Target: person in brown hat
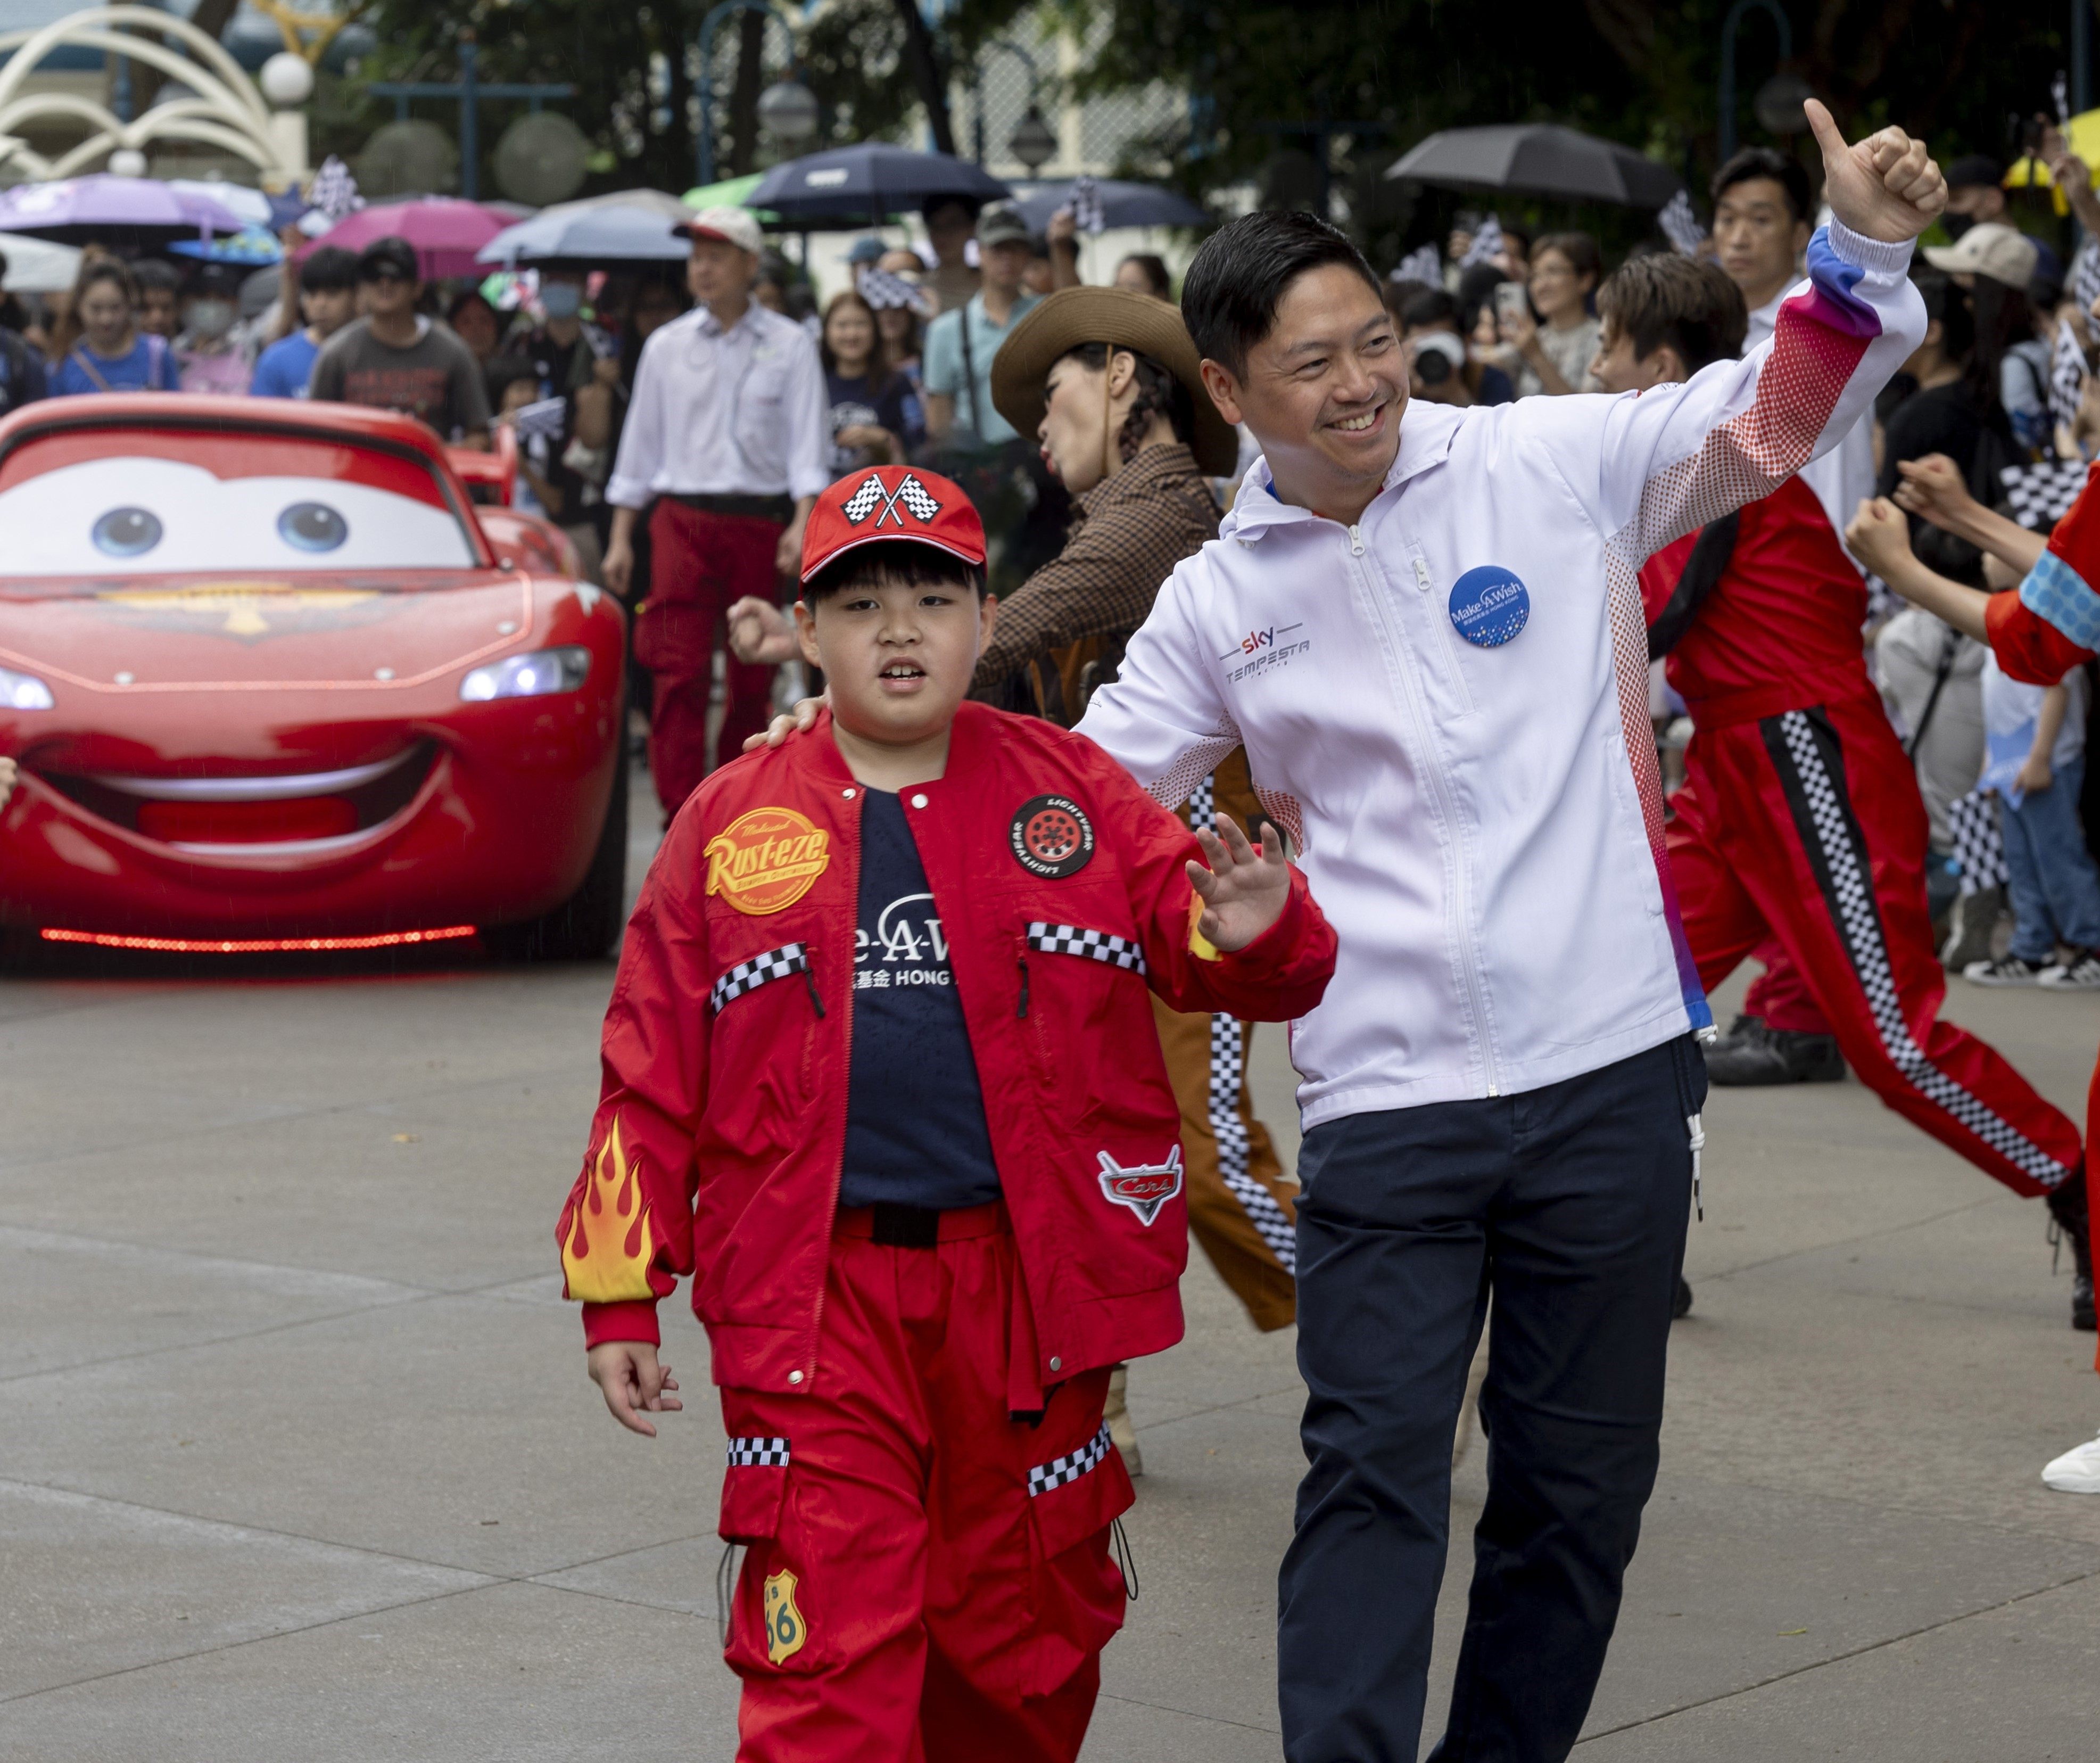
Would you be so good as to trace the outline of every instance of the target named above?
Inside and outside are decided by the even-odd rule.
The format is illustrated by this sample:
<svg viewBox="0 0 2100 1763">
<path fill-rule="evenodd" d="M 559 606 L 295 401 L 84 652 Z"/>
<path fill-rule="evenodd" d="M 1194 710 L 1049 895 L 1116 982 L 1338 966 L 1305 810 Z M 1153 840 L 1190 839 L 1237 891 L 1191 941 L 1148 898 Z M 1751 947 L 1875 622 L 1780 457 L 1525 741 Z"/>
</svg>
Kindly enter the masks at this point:
<svg viewBox="0 0 2100 1763">
<path fill-rule="evenodd" d="M 1180 563 L 1216 536 L 1220 513 L 1204 479 L 1234 473 L 1238 437 L 1202 387 L 1198 356 L 1176 307 L 1124 288 L 1082 287 L 1057 290 L 1028 312 L 1000 347 L 990 374 L 993 400 L 1004 419 L 1039 445 L 1050 470 L 1074 498 L 1074 515 L 1064 548 L 1002 603 L 998 629 L 978 662 L 973 696 L 1070 726 L 1094 686 L 1114 678 L 1124 640 L 1146 617 L 1162 584 Z M 1154 1010 L 1180 1112 L 1190 1227 L 1258 1328 L 1279 1329 L 1295 1319 L 1294 1184 L 1286 1182 L 1268 1130 L 1255 1115 L 1245 1076 L 1251 1025 L 1232 1016 Z M 1264 819 L 1242 752 L 1236 750 L 1198 783 L 1183 812 L 1206 828 L 1220 811 L 1253 828 Z M 792 638 L 778 609 L 752 598 L 730 608 L 730 644 L 740 659 L 757 663 L 788 658 Z M 1142 1472 L 1117 1372 L 1108 1416 L 1127 1464 Z"/>
</svg>

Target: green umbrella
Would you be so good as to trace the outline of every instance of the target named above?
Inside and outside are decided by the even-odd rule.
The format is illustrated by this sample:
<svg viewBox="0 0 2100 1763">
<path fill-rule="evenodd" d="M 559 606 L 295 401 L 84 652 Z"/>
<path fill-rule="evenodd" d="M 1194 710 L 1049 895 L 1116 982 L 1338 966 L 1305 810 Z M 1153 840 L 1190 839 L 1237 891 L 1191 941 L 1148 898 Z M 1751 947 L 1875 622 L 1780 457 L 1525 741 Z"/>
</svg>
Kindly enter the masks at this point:
<svg viewBox="0 0 2100 1763">
<path fill-rule="evenodd" d="M 687 190 L 682 199 L 687 206 L 695 210 L 710 207 L 742 207 L 765 174 L 755 173 Z M 752 210 L 762 225 L 775 222 L 779 217 L 770 210 Z"/>
</svg>

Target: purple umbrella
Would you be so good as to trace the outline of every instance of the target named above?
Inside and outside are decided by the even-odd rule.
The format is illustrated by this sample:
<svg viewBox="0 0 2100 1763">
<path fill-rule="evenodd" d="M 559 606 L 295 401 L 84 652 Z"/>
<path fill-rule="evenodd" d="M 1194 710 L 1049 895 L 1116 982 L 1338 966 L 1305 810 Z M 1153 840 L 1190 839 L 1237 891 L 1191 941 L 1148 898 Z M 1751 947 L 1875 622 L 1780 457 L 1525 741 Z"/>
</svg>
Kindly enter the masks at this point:
<svg viewBox="0 0 2100 1763">
<path fill-rule="evenodd" d="M 0 229 L 64 242 L 164 243 L 179 237 L 240 232 L 243 222 L 215 199 L 148 179 L 99 174 L 51 182 L 22 183 L 0 192 Z"/>
</svg>

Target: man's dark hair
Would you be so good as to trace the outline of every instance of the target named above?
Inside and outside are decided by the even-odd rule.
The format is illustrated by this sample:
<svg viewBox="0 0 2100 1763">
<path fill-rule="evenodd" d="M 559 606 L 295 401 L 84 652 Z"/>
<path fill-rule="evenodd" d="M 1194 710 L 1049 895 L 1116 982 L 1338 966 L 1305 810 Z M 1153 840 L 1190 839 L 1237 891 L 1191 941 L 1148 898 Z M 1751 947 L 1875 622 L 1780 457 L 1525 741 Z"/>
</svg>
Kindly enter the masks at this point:
<svg viewBox="0 0 2100 1763">
<path fill-rule="evenodd" d="M 1460 307 L 1458 299 L 1445 289 L 1427 286 L 1406 301 L 1398 317 L 1403 330 L 1447 325 L 1455 330 L 1460 328 Z"/>
<path fill-rule="evenodd" d="M 1710 192 L 1717 204 L 1725 192 L 1737 184 L 1760 179 L 1777 182 L 1783 188 L 1793 219 L 1798 223 L 1811 223 L 1814 218 L 1814 192 L 1807 172 L 1798 161 L 1767 147 L 1751 147 L 1740 149 L 1721 166 L 1713 179 Z"/>
<path fill-rule="evenodd" d="M 1597 294 L 1598 313 L 1616 337 L 1630 339 L 1636 360 L 1645 360 L 1665 345 L 1674 351 L 1689 375 L 1714 361 L 1740 356 L 1747 329 L 1748 315 L 1742 292 L 1717 264 L 1673 253 L 1631 258 L 1606 279 Z"/>
<path fill-rule="evenodd" d="M 420 265 L 413 246 L 408 241 L 396 235 L 382 236 L 365 246 L 359 255 L 357 279 L 360 284 L 379 281 L 390 275 L 412 283 L 421 281 Z"/>
<path fill-rule="evenodd" d="M 355 287 L 360 263 L 357 254 L 339 246 L 320 245 L 299 265 L 298 279 L 301 289 L 316 291 L 342 291 Z"/>
<path fill-rule="evenodd" d="M 858 546 L 827 564 L 801 589 L 801 602 L 814 608 L 818 603 L 845 590 L 883 585 L 925 588 L 941 586 L 967 588 L 982 598 L 986 588 L 986 572 L 935 546 L 915 541 L 887 540 Z"/>
<path fill-rule="evenodd" d="M 1945 166 L 1944 175 L 1948 191 L 1975 187 L 2000 187 L 2003 175 L 1998 162 L 1988 156 L 1977 154 L 1957 157 Z"/>
<path fill-rule="evenodd" d="M 1331 264 L 1343 265 L 1359 275 L 1376 298 L 1379 294 L 1379 281 L 1353 242 L 1327 222 L 1302 210 L 1266 210 L 1243 215 L 1225 223 L 1201 246 L 1184 278 L 1180 310 L 1200 356 L 1219 362 L 1236 377 L 1244 376 L 1249 351 L 1271 333 L 1283 294 L 1301 274 Z"/>
<path fill-rule="evenodd" d="M 958 194 L 946 193 L 929 197 L 921 205 L 921 219 L 929 223 L 938 214 L 951 208 L 959 210 L 974 223 L 983 205 L 974 199 Z"/>
<path fill-rule="evenodd" d="M 160 259 L 145 258 L 133 266 L 134 285 L 140 295 L 148 290 L 174 292 L 180 289 L 181 276 L 173 266 Z"/>
</svg>

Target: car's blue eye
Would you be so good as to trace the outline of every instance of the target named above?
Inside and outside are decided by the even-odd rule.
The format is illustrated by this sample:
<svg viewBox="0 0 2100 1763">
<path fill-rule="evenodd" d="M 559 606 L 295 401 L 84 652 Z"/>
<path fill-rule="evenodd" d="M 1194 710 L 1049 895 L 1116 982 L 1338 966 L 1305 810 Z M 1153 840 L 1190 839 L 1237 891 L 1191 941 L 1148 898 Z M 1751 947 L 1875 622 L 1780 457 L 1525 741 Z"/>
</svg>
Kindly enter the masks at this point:
<svg viewBox="0 0 2100 1763">
<path fill-rule="evenodd" d="M 91 540 L 97 548 L 106 554 L 121 558 L 135 558 L 153 549 L 163 535 L 162 524 L 152 513 L 138 507 L 124 507 L 107 511 L 96 520 L 91 530 Z"/>
<path fill-rule="evenodd" d="M 280 536 L 293 547 L 314 553 L 331 550 L 342 545 L 348 536 L 347 523 L 338 510 L 318 502 L 301 502 L 289 506 L 280 514 L 277 524 Z"/>
</svg>

